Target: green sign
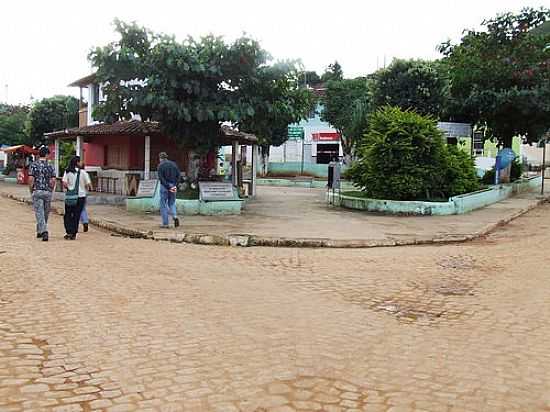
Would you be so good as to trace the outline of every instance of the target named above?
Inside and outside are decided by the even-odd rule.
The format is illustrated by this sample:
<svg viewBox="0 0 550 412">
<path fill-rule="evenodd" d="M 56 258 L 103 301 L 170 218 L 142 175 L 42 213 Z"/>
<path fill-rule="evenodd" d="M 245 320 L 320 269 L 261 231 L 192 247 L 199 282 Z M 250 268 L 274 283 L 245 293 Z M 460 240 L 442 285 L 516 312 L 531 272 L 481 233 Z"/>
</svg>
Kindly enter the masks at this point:
<svg viewBox="0 0 550 412">
<path fill-rule="evenodd" d="M 304 138 L 304 129 L 303 127 L 295 126 L 288 126 L 288 139 L 291 140 L 300 140 Z"/>
</svg>

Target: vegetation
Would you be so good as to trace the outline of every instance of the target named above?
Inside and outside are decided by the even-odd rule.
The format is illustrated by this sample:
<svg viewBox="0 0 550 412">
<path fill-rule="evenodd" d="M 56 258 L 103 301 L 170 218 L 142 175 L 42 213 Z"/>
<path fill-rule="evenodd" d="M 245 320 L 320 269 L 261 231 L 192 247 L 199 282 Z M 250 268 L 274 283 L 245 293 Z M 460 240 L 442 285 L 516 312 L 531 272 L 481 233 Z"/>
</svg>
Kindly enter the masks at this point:
<svg viewBox="0 0 550 412">
<path fill-rule="evenodd" d="M 338 81 L 343 80 L 343 71 L 341 66 L 338 62 L 338 61 L 333 62 L 335 63 L 330 64 L 326 70 L 321 77 L 321 82 Z"/>
<path fill-rule="evenodd" d="M 472 157 L 455 147 L 445 145 L 443 135 L 432 118 L 420 115 L 412 111 L 405 111 L 399 108 L 387 106 L 371 115 L 368 131 L 357 150 L 358 159 L 351 167 L 349 174 L 352 180 L 368 197 L 398 200 L 423 200 L 440 199 L 477 190 L 479 186 Z"/>
<path fill-rule="evenodd" d="M 43 99 L 33 104 L 26 120 L 25 130 L 29 143 L 36 146 L 46 143 L 44 139 L 44 134 L 53 131 L 78 126 L 78 111 L 79 103 L 77 98 L 70 96 L 57 95 L 52 97 Z"/>
<path fill-rule="evenodd" d="M 326 86 L 326 92 L 323 102 L 324 106 L 321 116 L 322 120 L 326 121 L 336 128 L 341 135 L 343 151 L 345 155 L 350 156 L 357 141 L 361 136 L 364 131 L 364 125 L 366 124 L 368 104 L 368 81 L 363 76 L 355 79 L 335 80 L 329 81 Z"/>
<path fill-rule="evenodd" d="M 12 145 L 25 144 L 30 144 L 29 140 L 25 130 L 25 124 L 29 110 L 29 106 L 16 106 L 4 104 L 0 104 L 0 144 Z"/>
<path fill-rule="evenodd" d="M 466 32 L 459 44 L 453 45 L 448 42 L 441 45 L 440 50 L 445 56 L 445 62 L 448 66 L 454 109 L 462 114 L 463 118 L 475 123 L 487 125 L 489 131 L 506 147 L 511 147 L 512 138 L 517 135 L 522 135 L 530 142 L 537 141 L 550 125 L 550 43 L 550 33 L 545 29 L 540 29 L 550 17 L 550 10 L 542 8 L 538 10 L 527 8 L 517 14 L 507 13 L 483 22 L 484 30 L 480 31 L 471 30 Z"/>
<path fill-rule="evenodd" d="M 443 65 L 436 61 L 414 60 L 406 60 L 396 59 L 389 66 L 374 73 L 372 85 L 372 104 L 376 107 L 382 107 L 387 105 L 399 107 L 404 110 L 411 109 L 423 115 L 431 115 L 437 118 L 441 117 L 445 109 L 448 89 L 448 76 Z"/>
<path fill-rule="evenodd" d="M 305 117 L 310 109 L 311 96 L 307 90 L 300 85 L 299 72 L 294 61 L 267 65 L 271 58 L 256 40 L 244 36 L 229 44 L 221 38 L 210 35 L 197 40 L 190 37 L 181 43 L 173 37 L 157 34 L 135 24 L 127 24 L 117 20 L 115 24 L 120 39 L 106 46 L 92 50 L 88 58 L 97 71 L 97 79 L 105 84 L 104 91 L 106 99 L 99 107 L 95 114 L 105 121 L 128 119 L 137 112 L 145 120 L 159 121 L 165 133 L 181 145 L 200 151 L 205 151 L 215 147 L 221 122 L 229 122 L 245 131 L 256 133 L 264 146 L 286 140 L 286 126 Z"/>
</svg>

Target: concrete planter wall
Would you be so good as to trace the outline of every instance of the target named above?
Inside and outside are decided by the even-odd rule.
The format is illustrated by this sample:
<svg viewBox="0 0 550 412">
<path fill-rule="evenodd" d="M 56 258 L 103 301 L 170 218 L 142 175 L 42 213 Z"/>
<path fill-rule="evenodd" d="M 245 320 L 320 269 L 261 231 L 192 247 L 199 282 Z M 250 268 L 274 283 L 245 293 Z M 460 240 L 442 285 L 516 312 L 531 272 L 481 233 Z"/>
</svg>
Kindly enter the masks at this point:
<svg viewBox="0 0 550 412">
<path fill-rule="evenodd" d="M 268 162 L 268 172 L 274 175 L 278 175 L 277 174 L 286 176 L 299 175 L 302 173 L 302 162 Z M 306 175 L 325 178 L 328 177 L 328 164 L 304 163 L 303 166 L 303 173 Z M 342 167 L 342 173 L 345 169 L 345 167 Z"/>
<path fill-rule="evenodd" d="M 244 200 L 214 201 L 207 202 L 196 199 L 176 199 L 176 206 L 178 213 L 185 215 L 233 215 L 240 214 L 243 206 Z M 147 212 L 154 213 L 160 211 L 160 184 L 157 188 L 153 197 L 135 197 L 126 199 L 126 207 L 129 212 Z"/>
<path fill-rule="evenodd" d="M 463 214 L 489 205 L 505 199 L 515 194 L 533 190 L 539 188 L 543 179 L 539 176 L 508 184 L 499 185 L 480 191 L 452 197 L 446 202 L 399 201 L 355 197 L 343 195 L 339 196 L 337 195 L 332 198 L 331 192 L 327 196 L 332 200 L 335 205 L 346 208 L 365 211 L 392 214 L 419 215 L 432 215 L 439 216 L 444 215 Z"/>
<path fill-rule="evenodd" d="M 327 182 L 326 180 L 320 180 L 308 179 L 300 180 L 277 178 L 261 178 L 257 180 L 257 185 L 262 186 L 290 187 L 315 188 L 326 188 Z M 342 181 L 342 190 L 352 190 L 356 189 L 351 182 Z"/>
</svg>

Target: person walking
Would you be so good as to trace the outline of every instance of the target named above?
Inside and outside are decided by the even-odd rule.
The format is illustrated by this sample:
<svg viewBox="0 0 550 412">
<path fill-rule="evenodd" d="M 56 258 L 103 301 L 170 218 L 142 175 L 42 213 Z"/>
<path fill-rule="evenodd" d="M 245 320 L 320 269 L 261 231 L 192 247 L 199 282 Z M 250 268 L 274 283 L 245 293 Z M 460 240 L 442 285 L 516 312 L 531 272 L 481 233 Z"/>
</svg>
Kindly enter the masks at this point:
<svg viewBox="0 0 550 412">
<path fill-rule="evenodd" d="M 181 173 L 176 163 L 168 159 L 168 156 L 166 152 L 161 152 L 159 155 L 159 159 L 160 163 L 157 172 L 161 184 L 160 191 L 160 209 L 162 221 L 161 228 L 169 228 L 169 215 L 171 215 L 173 219 L 174 225 L 177 228 L 180 224 L 177 214 L 176 201 L 177 185 L 180 179 Z"/>
<path fill-rule="evenodd" d="M 79 222 L 83 207 L 84 207 L 86 198 L 86 189 L 91 189 L 91 181 L 89 176 L 86 171 L 78 167 L 80 159 L 78 156 L 74 156 L 70 161 L 62 179 L 65 190 L 65 206 L 64 223 L 66 234 L 64 237 L 67 240 L 75 240 L 78 232 Z"/>
<path fill-rule="evenodd" d="M 82 223 L 83 227 L 83 232 L 88 232 L 89 228 L 89 219 L 87 210 L 86 206 L 87 202 L 87 193 L 85 199 L 84 203 L 80 217 L 80 223 Z M 80 159 L 80 158 L 78 155 L 79 161 L 78 167 L 81 170 L 89 176 L 84 170 L 85 168 L 84 161 Z M 90 185 L 89 190 L 94 190 L 90 182 Z"/>
<path fill-rule="evenodd" d="M 49 237 L 47 225 L 49 215 L 52 196 L 56 183 L 55 173 L 54 169 L 47 161 L 49 150 L 45 145 L 39 148 L 39 159 L 31 164 L 29 171 L 29 188 L 32 198 L 32 203 L 37 223 L 36 227 L 37 237 L 44 241 L 48 241 Z"/>
</svg>

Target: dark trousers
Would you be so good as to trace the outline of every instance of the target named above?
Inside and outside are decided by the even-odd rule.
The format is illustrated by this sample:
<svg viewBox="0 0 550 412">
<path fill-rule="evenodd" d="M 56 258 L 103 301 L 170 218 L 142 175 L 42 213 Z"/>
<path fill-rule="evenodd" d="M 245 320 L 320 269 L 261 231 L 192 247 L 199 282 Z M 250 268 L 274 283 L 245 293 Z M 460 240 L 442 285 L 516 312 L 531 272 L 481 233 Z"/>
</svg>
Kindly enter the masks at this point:
<svg viewBox="0 0 550 412">
<path fill-rule="evenodd" d="M 65 205 L 64 224 L 66 233 L 70 235 L 76 235 L 78 232 L 79 223 L 81 212 L 85 205 L 86 201 L 86 197 L 78 198 L 77 204 L 70 206 L 66 204 Z"/>
</svg>

